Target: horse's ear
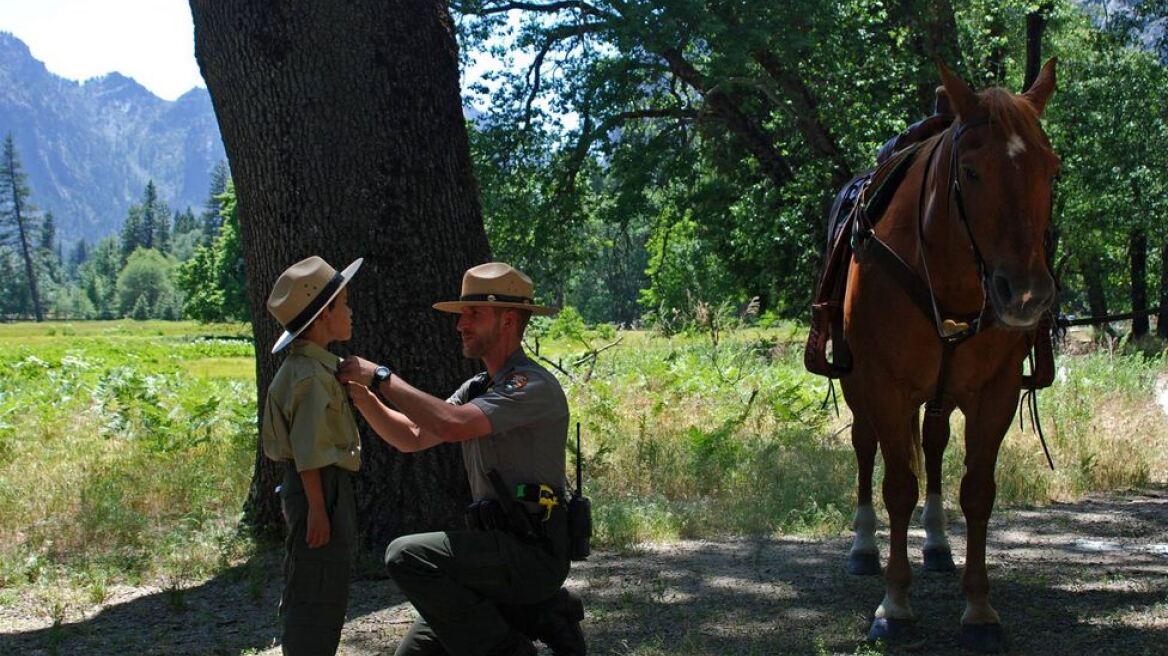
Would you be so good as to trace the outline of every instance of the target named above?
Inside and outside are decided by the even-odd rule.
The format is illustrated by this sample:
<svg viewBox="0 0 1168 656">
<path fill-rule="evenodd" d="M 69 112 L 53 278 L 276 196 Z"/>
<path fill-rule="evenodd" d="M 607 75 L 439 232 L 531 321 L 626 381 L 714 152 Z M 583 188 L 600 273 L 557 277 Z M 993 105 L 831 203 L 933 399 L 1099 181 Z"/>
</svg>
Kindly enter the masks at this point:
<svg viewBox="0 0 1168 656">
<path fill-rule="evenodd" d="M 952 116 L 953 112 L 949 98 L 944 86 L 938 86 L 935 91 L 935 95 L 934 114 L 941 115 Z"/>
<path fill-rule="evenodd" d="M 967 120 L 975 115 L 978 110 L 978 102 L 976 94 L 963 80 L 951 72 L 942 60 L 937 59 L 937 63 L 945 93 L 949 101 L 949 104 L 958 117 Z"/>
<path fill-rule="evenodd" d="M 1057 58 L 1053 57 L 1045 63 L 1032 85 L 1021 95 L 1033 105 L 1039 115 L 1043 112 L 1045 106 L 1055 89 L 1056 81 L 1055 69 Z"/>
</svg>

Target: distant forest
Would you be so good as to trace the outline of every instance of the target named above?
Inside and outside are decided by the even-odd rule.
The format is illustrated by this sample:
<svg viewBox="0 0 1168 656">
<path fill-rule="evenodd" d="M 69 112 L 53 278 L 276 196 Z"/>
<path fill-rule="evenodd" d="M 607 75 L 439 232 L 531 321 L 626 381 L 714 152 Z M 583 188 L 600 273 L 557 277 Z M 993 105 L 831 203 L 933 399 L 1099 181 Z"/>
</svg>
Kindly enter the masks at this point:
<svg viewBox="0 0 1168 656">
<path fill-rule="evenodd" d="M 1063 165 L 1054 208 L 1062 312 L 1099 314 L 1168 305 L 1168 104 L 1167 2 L 1144 1 L 1107 15 L 1108 4 L 990 0 L 703 3 L 682 0 L 515 3 L 498 0 L 454 0 L 464 67 L 476 53 L 490 53 L 505 65 L 463 92 L 466 103 L 489 108 L 468 122 L 472 155 L 493 256 L 530 272 L 546 301 L 575 307 L 587 322 L 681 328 L 712 306 L 750 312 L 756 321 L 805 316 L 824 242 L 826 209 L 841 182 L 871 165 L 880 144 L 932 110 L 938 56 L 977 88 L 996 86 L 1022 90 L 1028 47 L 1058 58 L 1058 88 L 1043 122 Z M 237 210 L 225 163 L 216 169 L 205 207 L 170 209 L 149 183 L 124 219 L 120 236 L 64 247 L 55 233 L 53 216 L 35 211 L 36 190 L 28 188 L 9 138 L 0 172 L 0 318 L 82 319 L 119 317 L 247 321 Z M 1150 325 L 1135 322 L 1132 333 L 1143 334 Z"/>
</svg>

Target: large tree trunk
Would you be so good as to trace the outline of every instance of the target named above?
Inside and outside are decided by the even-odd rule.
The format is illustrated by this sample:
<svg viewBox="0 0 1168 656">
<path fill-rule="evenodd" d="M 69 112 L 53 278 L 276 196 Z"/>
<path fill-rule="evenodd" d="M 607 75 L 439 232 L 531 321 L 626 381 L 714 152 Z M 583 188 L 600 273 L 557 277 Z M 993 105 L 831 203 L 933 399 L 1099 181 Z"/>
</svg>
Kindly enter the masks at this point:
<svg viewBox="0 0 1168 656">
<path fill-rule="evenodd" d="M 461 357 L 453 317 L 430 309 L 436 300 L 457 298 L 463 270 L 489 257 L 471 164 L 458 84 L 457 48 L 446 4 L 438 0 L 276 2 L 271 0 L 190 0 L 195 26 L 196 55 L 214 103 L 238 194 L 242 242 L 255 328 L 259 403 L 281 359 L 268 353 L 280 330 L 264 307 L 269 288 L 285 266 L 316 253 L 339 269 L 362 255 L 366 263 L 349 286 L 355 337 L 345 349 L 391 365 L 409 382 L 443 397 L 477 367 Z M 360 529 L 367 546 L 378 546 L 404 532 L 457 525 L 468 493 L 457 446 L 449 445 L 411 456 L 396 453 L 364 429 L 362 469 L 357 488 Z M 275 488 L 281 473 L 256 450 L 255 476 L 246 508 L 255 524 L 269 528 L 281 522 Z"/>
<path fill-rule="evenodd" d="M 1129 249 L 1131 284 L 1131 311 L 1137 315 L 1132 319 L 1131 337 L 1138 338 L 1145 336 L 1149 330 L 1149 321 L 1147 315 L 1143 314 L 1147 309 L 1147 252 L 1148 246 L 1146 232 L 1141 229 L 1136 229 L 1129 234 Z"/>
</svg>

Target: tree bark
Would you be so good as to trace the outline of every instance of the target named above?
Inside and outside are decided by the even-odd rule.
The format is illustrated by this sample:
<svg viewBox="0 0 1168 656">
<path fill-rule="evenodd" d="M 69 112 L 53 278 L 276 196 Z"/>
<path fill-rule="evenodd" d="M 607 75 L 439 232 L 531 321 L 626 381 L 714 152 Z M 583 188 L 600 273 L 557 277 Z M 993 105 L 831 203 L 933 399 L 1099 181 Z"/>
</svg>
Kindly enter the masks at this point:
<svg viewBox="0 0 1168 656">
<path fill-rule="evenodd" d="M 935 66 L 931 62 L 938 57 L 955 70 L 962 70 L 961 54 L 958 48 L 957 27 L 954 11 L 950 0 L 931 0 L 927 2 L 920 0 L 902 0 L 890 6 L 890 15 L 892 24 L 910 26 L 912 35 L 909 40 L 909 46 L 916 55 L 922 66 L 917 84 L 917 102 L 921 116 L 933 112 L 936 89 L 938 85 Z"/>
<path fill-rule="evenodd" d="M 1147 255 L 1148 245 L 1146 232 L 1142 229 L 1133 229 L 1129 235 L 1129 253 L 1131 284 L 1131 312 L 1140 313 L 1147 310 Z M 1138 338 L 1148 335 L 1149 327 L 1149 321 L 1146 314 L 1140 314 L 1132 319 L 1131 337 Z"/>
<path fill-rule="evenodd" d="M 1023 91 L 1028 90 L 1040 72 L 1042 55 L 1042 41 L 1047 21 L 1047 17 L 1053 9 L 1052 3 L 1044 2 L 1034 11 L 1027 14 L 1026 31 L 1026 66 L 1023 87 Z"/>
<path fill-rule="evenodd" d="M 1161 245 L 1160 256 L 1160 264 L 1159 311 L 1157 317 L 1157 336 L 1163 339 L 1168 339 L 1168 239 Z"/>
<path fill-rule="evenodd" d="M 256 341 L 259 407 L 281 358 L 268 354 L 281 329 L 265 310 L 265 298 L 283 268 L 314 253 L 340 269 L 359 256 L 366 262 L 349 287 L 354 340 L 338 349 L 390 364 L 404 379 L 443 398 L 478 367 L 461 357 L 453 316 L 431 310 L 434 301 L 457 298 L 464 270 L 489 258 L 459 93 L 456 41 L 445 3 L 438 0 L 276 2 L 272 0 L 189 0 L 195 24 L 196 56 L 214 103 L 238 195 L 242 241 Z M 357 487 L 359 529 L 367 546 L 378 546 L 403 533 L 458 525 L 468 492 L 457 446 L 450 445 L 407 456 L 385 446 L 362 423 L 363 456 Z M 282 523 L 274 490 L 282 471 L 262 456 L 257 443 L 255 473 L 246 509 L 252 524 L 269 529 Z"/>
<path fill-rule="evenodd" d="M 1103 275 L 1099 261 L 1092 259 L 1087 259 L 1081 263 L 1081 272 L 1085 282 L 1089 312 L 1094 317 L 1102 317 L 1108 315 L 1106 297 L 1103 282 Z M 1103 324 L 1103 328 L 1108 332 L 1112 332 L 1108 324 Z"/>
</svg>

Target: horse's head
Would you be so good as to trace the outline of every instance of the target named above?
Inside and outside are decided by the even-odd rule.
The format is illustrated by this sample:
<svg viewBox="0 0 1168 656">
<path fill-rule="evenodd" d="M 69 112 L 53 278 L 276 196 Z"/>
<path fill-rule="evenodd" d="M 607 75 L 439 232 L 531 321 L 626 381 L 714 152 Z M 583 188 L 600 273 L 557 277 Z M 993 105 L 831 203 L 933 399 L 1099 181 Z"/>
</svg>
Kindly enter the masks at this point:
<svg viewBox="0 0 1168 656">
<path fill-rule="evenodd" d="M 966 222 L 975 253 L 983 260 L 986 293 L 1001 326 L 1018 329 L 1032 328 L 1055 299 L 1055 284 L 1047 263 L 1047 236 L 1050 229 L 1052 186 L 1061 166 L 1038 120 L 1055 87 L 1055 59 L 1049 60 L 1028 91 L 1017 95 L 997 87 L 975 94 L 966 83 L 940 64 L 945 93 L 958 119 L 953 128 L 950 179 L 959 218 Z"/>
</svg>

